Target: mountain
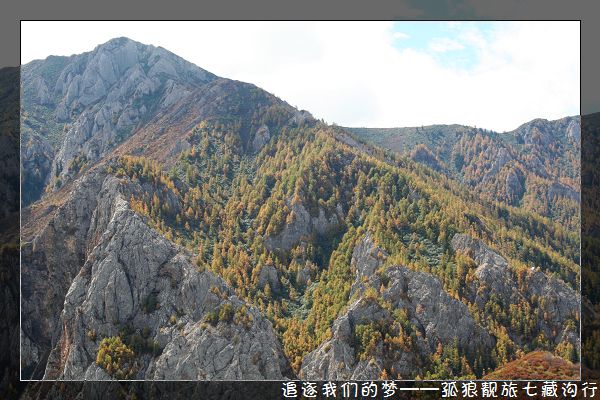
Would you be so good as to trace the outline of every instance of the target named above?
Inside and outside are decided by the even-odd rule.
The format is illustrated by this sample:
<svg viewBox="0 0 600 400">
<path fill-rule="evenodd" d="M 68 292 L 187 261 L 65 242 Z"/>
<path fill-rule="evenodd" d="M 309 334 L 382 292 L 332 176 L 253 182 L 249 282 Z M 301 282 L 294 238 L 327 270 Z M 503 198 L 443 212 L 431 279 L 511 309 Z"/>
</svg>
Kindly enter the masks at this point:
<svg viewBox="0 0 600 400">
<path fill-rule="evenodd" d="M 141 379 L 377 379 L 381 377 L 424 378 L 480 377 L 532 351 L 548 351 L 575 362 L 579 357 L 579 235 L 554 214 L 540 215 L 534 210 L 491 200 L 461 180 L 409 158 L 357 139 L 355 131 L 327 125 L 253 85 L 215 76 L 164 50 L 119 37 L 79 56 L 46 58 L 23 66 L 22 93 L 22 261 L 21 356 L 23 377 L 78 380 Z"/>
<path fill-rule="evenodd" d="M 561 223 L 572 230 L 578 230 L 580 225 L 580 175 L 581 129 L 579 117 L 568 117 L 553 121 L 537 119 L 524 124 L 512 131 L 501 133 L 485 129 L 458 125 L 438 125 L 408 128 L 346 128 L 360 139 L 408 156 L 414 160 L 465 184 L 476 193 L 489 200 L 532 211 Z"/>
<path fill-rule="evenodd" d="M 27 144 L 25 158 L 35 164 L 25 167 L 25 171 L 32 174 L 24 177 L 23 181 L 28 185 L 24 198 L 25 205 L 38 199 L 44 186 L 57 187 L 72 174 L 79 164 L 96 161 L 129 136 L 135 128 L 153 116 L 164 111 L 195 89 L 215 80 L 215 76 L 161 48 L 146 46 L 124 38 L 118 38 L 98 47 L 91 52 L 69 57 L 51 57 L 42 61 L 34 61 L 22 67 L 23 109 L 22 128 L 23 142 Z"/>
</svg>

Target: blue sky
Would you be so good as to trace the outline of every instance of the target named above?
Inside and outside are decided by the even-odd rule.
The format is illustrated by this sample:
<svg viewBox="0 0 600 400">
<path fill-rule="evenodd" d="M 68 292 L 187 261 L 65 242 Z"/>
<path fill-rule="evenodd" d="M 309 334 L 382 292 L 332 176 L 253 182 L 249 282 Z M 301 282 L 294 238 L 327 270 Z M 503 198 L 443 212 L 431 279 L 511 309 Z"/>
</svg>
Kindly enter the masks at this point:
<svg viewBox="0 0 600 400">
<path fill-rule="evenodd" d="M 423 21 L 419 22 L 394 22 L 393 29 L 394 45 L 399 51 L 410 49 L 428 53 L 439 62 L 452 67 L 468 70 L 474 67 L 478 61 L 478 54 L 474 45 L 464 38 L 467 32 L 474 31 L 486 38 L 490 38 L 500 23 L 496 22 L 436 22 Z"/>
<path fill-rule="evenodd" d="M 161 46 L 207 70 L 220 76 L 252 83 L 328 122 L 348 126 L 384 127 L 417 126 L 435 124 L 461 124 L 502 131 L 511 130 L 534 118 L 556 119 L 579 113 L 580 59 L 579 22 L 568 21 L 534 22 L 404 22 L 382 21 L 360 22 L 265 22 L 235 21 L 178 22 L 24 21 L 21 25 L 22 63 L 52 55 L 69 55 L 85 52 L 115 37 L 125 36 L 143 43 Z"/>
</svg>

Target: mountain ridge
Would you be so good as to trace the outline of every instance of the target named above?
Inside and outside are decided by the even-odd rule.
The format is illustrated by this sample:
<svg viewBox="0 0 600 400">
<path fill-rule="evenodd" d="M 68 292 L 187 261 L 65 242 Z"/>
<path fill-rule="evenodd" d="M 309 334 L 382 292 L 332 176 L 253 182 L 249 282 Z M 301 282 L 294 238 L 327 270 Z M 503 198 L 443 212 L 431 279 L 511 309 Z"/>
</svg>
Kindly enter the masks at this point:
<svg viewBox="0 0 600 400">
<path fill-rule="evenodd" d="M 502 133 L 460 125 L 436 125 L 408 128 L 346 128 L 360 139 L 372 143 L 394 152 L 405 155 L 453 179 L 461 181 L 486 199 L 525 209 L 559 221 L 572 229 L 577 229 L 580 223 L 579 215 L 580 191 L 579 156 L 581 144 L 579 117 L 566 117 L 556 120 L 536 119 L 525 123 L 512 131 Z"/>
<path fill-rule="evenodd" d="M 527 209 L 486 200 L 468 186 L 413 159 L 357 139 L 348 129 L 327 125 L 253 85 L 208 75 L 208 81 L 150 72 L 169 68 L 150 57 L 119 71 L 111 90 L 94 92 L 99 76 L 110 75 L 96 58 L 81 66 L 81 81 L 89 69 L 91 85 L 80 86 L 74 74 L 54 71 L 70 85 L 55 98 L 71 111 L 65 123 L 58 105 L 45 105 L 37 86 L 44 62 L 26 73 L 22 146 L 24 167 L 22 356 L 24 376 L 69 379 L 163 378 L 176 379 L 286 379 L 315 376 L 328 380 L 334 376 L 425 378 L 479 377 L 531 350 L 546 350 L 573 360 L 579 356 L 578 312 L 572 298 L 578 293 L 578 236 L 552 215 L 543 217 Z M 453 339 L 440 305 L 474 337 L 468 342 Z M 493 286 L 498 275 L 513 283 L 506 286 Z M 480 295 L 489 286 L 495 296 Z M 128 128 L 117 142 L 120 127 Z"/>
</svg>

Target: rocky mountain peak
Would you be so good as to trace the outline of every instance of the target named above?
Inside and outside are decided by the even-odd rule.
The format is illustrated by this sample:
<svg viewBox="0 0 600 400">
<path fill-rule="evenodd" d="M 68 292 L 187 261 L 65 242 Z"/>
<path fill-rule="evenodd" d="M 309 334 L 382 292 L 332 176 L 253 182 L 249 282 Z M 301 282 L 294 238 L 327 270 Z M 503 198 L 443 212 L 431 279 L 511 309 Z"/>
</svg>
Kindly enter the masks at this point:
<svg viewBox="0 0 600 400">
<path fill-rule="evenodd" d="M 580 130 L 580 116 L 571 116 L 560 119 L 551 121 L 550 120 L 538 118 L 523 124 L 513 131 L 512 133 L 523 140 L 525 144 L 544 145 L 548 145 L 554 142 L 569 139 L 576 140 L 579 135 L 578 130 Z"/>
<path fill-rule="evenodd" d="M 54 57 L 24 65 L 22 77 L 24 113 L 22 121 L 22 130 L 26 143 L 32 135 L 37 137 L 35 148 L 27 149 L 33 153 L 31 159 L 45 160 L 53 158 L 52 164 L 44 163 L 35 166 L 37 183 L 32 199 L 39 197 L 43 186 L 50 185 L 50 189 L 56 189 L 76 175 L 78 171 L 73 169 L 73 160 L 78 160 L 77 164 L 89 163 L 99 159 L 130 136 L 152 117 L 164 111 L 196 90 L 218 78 L 214 75 L 162 48 L 144 44 L 122 37 L 108 41 L 89 52 L 69 57 Z"/>
</svg>

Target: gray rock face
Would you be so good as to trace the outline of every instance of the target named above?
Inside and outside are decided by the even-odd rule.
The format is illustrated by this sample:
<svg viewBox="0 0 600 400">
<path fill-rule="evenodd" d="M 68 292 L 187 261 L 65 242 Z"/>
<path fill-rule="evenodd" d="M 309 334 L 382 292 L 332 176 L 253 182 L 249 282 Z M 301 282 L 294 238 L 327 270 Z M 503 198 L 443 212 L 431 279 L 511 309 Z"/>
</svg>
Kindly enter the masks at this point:
<svg viewBox="0 0 600 400">
<path fill-rule="evenodd" d="M 548 200 L 552 202 L 557 197 L 562 197 L 570 199 L 579 202 L 581 197 L 580 192 L 577 191 L 566 185 L 554 181 L 548 190 Z"/>
<path fill-rule="evenodd" d="M 336 319 L 332 327 L 332 338 L 324 342 L 316 349 L 304 357 L 300 374 L 301 379 L 312 380 L 342 380 L 353 379 L 357 376 L 364 375 L 364 367 L 356 357 L 354 330 L 357 323 L 366 322 L 364 318 L 366 310 L 377 311 L 376 315 L 380 317 L 389 317 L 389 314 L 382 313 L 380 307 L 365 300 L 358 301 L 352 304 L 347 312 Z M 382 369 L 379 364 L 366 379 L 377 379 Z"/>
<path fill-rule="evenodd" d="M 369 278 L 378 279 L 378 277 L 372 277 L 375 272 L 383 263 L 388 256 L 386 251 L 374 245 L 373 240 L 369 232 L 367 233 L 354 249 L 351 260 L 351 267 L 355 270 L 356 276 L 355 282 L 352 285 L 350 294 L 351 296 L 358 290 L 364 290 L 365 286 L 364 281 Z"/>
<path fill-rule="evenodd" d="M 117 39 L 100 46 L 80 61 L 66 67 L 58 78 L 55 90 L 58 96 L 65 96 L 57 108 L 65 108 L 68 114 L 83 108 L 67 133 L 53 165 L 53 173 L 62 175 L 66 173 L 64 168 L 75 155 L 81 153 L 91 160 L 98 159 L 125 137 L 142 121 L 149 108 L 165 109 L 190 94 L 190 88 L 196 87 L 213 79 L 212 75 L 160 48 L 148 47 L 126 39 L 121 40 Z"/>
<path fill-rule="evenodd" d="M 580 344 L 578 324 L 575 324 L 576 329 L 571 331 L 566 328 L 566 320 L 578 321 L 577 315 L 581 315 L 581 305 L 579 295 L 565 283 L 559 279 L 549 277 L 540 270 L 530 271 L 527 277 L 527 283 L 529 294 L 537 296 L 540 308 L 543 313 L 543 318 L 540 322 L 540 329 L 545 333 L 546 337 L 553 339 L 556 344 L 564 340 L 573 343 L 578 350 Z"/>
<path fill-rule="evenodd" d="M 289 123 L 291 125 L 301 126 L 301 125 L 312 122 L 314 119 L 311 113 L 305 110 L 296 110 L 294 114 L 290 120 Z"/>
<path fill-rule="evenodd" d="M 520 126 L 513 132 L 516 136 L 521 137 L 525 144 L 531 144 L 537 146 L 547 146 L 560 140 L 566 137 L 577 143 L 579 143 L 577 130 L 580 129 L 580 117 L 567 117 L 554 121 L 550 121 L 543 119 L 535 119 Z"/>
<path fill-rule="evenodd" d="M 50 172 L 54 156 L 54 152 L 48 141 L 41 137 L 25 133 L 21 139 L 23 145 L 21 150 L 22 170 L 23 172 L 22 183 L 24 187 L 22 191 L 23 195 L 23 204 L 26 205 L 30 203 L 35 199 L 39 198 L 50 177 Z"/>
<path fill-rule="evenodd" d="M 253 139 L 252 144 L 252 145 L 254 152 L 258 152 L 270 139 L 270 133 L 269 129 L 266 125 L 262 125 L 256 132 Z"/>
<path fill-rule="evenodd" d="M 60 207 L 48 227 L 35 237 L 33 247 L 23 257 L 25 286 L 24 295 L 23 335 L 26 339 L 25 360 L 45 362 L 40 355 L 51 348 L 45 367 L 44 379 L 112 379 L 105 371 L 95 364 L 96 351 L 102 338 L 117 335 L 126 327 L 130 334 L 156 345 L 159 354 L 142 350 L 136 352 L 137 379 L 288 379 L 292 374 L 271 324 L 255 309 L 237 298 L 221 279 L 208 272 L 198 272 L 190 260 L 191 255 L 148 226 L 142 217 L 131 210 L 127 201 L 129 194 L 142 189 L 133 183 L 98 173 L 87 175 L 79 184 L 73 200 Z M 35 244 L 43 239 L 65 244 L 69 251 L 59 246 L 56 254 L 45 247 L 39 258 L 49 260 L 49 270 L 42 278 L 34 276 Z M 210 312 L 219 317 L 212 325 L 203 322 Z M 70 225 L 68 229 L 82 229 L 81 235 L 72 235 L 64 225 Z M 45 321 L 56 321 L 54 326 L 36 326 Z M 67 243 L 70 236 L 81 238 L 79 243 Z M 57 275 L 53 268 L 56 264 L 61 266 L 62 275 Z M 53 313 L 56 319 L 41 317 L 41 313 Z M 230 315 L 219 312 L 224 307 L 231 307 Z"/>
<path fill-rule="evenodd" d="M 456 251 L 461 251 L 472 257 L 478 266 L 475 272 L 476 277 L 485 285 L 488 290 L 478 291 L 474 302 L 483 308 L 492 293 L 501 295 L 502 299 L 514 303 L 518 302 L 521 298 L 517 290 L 516 280 L 511 271 L 506 260 L 487 246 L 482 241 L 474 239 L 468 235 L 464 234 L 456 234 L 451 241 L 452 248 Z"/>
<path fill-rule="evenodd" d="M 49 176 L 62 178 L 63 183 L 73 177 L 67 166 L 76 156 L 82 155 L 92 161 L 97 160 L 125 139 L 148 118 L 150 109 L 154 114 L 165 110 L 175 103 L 190 95 L 192 90 L 216 79 L 213 75 L 163 49 L 144 45 L 125 38 L 118 38 L 99 46 L 91 52 L 67 58 L 61 58 L 60 62 L 48 60 L 26 65 L 23 72 L 23 84 L 25 96 L 24 110 L 36 117 L 38 112 L 34 105 L 41 105 L 49 112 L 54 112 L 55 123 L 64 123 L 64 133 L 60 131 L 60 142 L 55 149 L 50 170 L 40 169 L 43 181 L 47 182 Z M 22 157 L 26 162 L 32 159 L 27 155 L 32 153 L 26 141 Z M 43 69 L 53 62 L 56 70 L 52 75 Z"/>
<path fill-rule="evenodd" d="M 388 256 L 386 251 L 378 247 L 374 246 L 373 240 L 370 234 L 368 232 L 365 236 L 354 249 L 351 261 L 351 265 L 356 269 L 357 277 L 370 277 Z"/>
<path fill-rule="evenodd" d="M 515 167 L 511 168 L 505 179 L 505 188 L 507 203 L 513 205 L 518 205 L 522 198 L 525 192 L 525 178 L 523 172 L 519 168 Z"/>
<path fill-rule="evenodd" d="M 484 176 L 482 180 L 485 182 L 491 179 L 500 172 L 500 171 L 506 164 L 510 162 L 513 158 L 505 147 L 499 148 L 495 159 L 491 169 Z"/>
<path fill-rule="evenodd" d="M 93 211 L 96 207 L 97 201 L 96 195 L 105 177 L 101 172 L 87 175 L 76 183 L 72 198 L 56 210 L 50 210 L 51 217 L 47 224 L 42 225 L 33 237 L 25 236 L 22 248 L 21 276 L 22 280 L 21 303 L 22 336 L 28 338 L 31 343 L 23 356 L 26 359 L 34 360 L 33 354 L 37 353 L 39 362 L 43 364 L 48 356 L 53 341 L 57 340 L 61 328 L 58 322 L 65 296 L 73 279 L 78 273 L 85 261 L 88 244 L 88 232 Z M 40 370 L 39 366 L 30 365 L 31 369 Z M 23 227 L 28 230 L 28 223 Z M 27 354 L 31 349 L 32 355 Z"/>
<path fill-rule="evenodd" d="M 540 159 L 537 155 L 532 155 L 528 161 L 527 159 L 526 165 L 528 169 L 532 171 L 539 176 L 544 178 L 548 178 L 549 175 L 545 167 Z"/>
<path fill-rule="evenodd" d="M 581 139 L 581 124 L 579 118 L 578 119 L 572 120 L 569 124 L 567 128 L 567 137 L 572 140 L 578 143 L 580 143 Z"/>
<path fill-rule="evenodd" d="M 547 132 L 543 125 L 537 124 L 532 124 L 524 133 L 524 140 L 525 144 L 531 144 L 541 146 L 548 146 L 553 140 L 552 136 Z"/>
<path fill-rule="evenodd" d="M 221 323 L 216 327 L 187 323 L 180 332 L 171 332 L 170 340 L 164 349 L 162 355 L 152 363 L 145 377 L 151 379 L 177 380 L 181 379 L 204 380 L 241 380 L 285 379 L 291 377 L 287 361 L 276 344 L 277 339 L 270 323 L 257 312 L 253 310 L 251 314 L 255 319 L 251 328 L 244 328 L 232 323 L 228 324 Z"/>
<path fill-rule="evenodd" d="M 314 233 L 322 235 L 331 231 L 340 225 L 340 221 L 343 217 L 340 214 L 340 206 L 337 211 L 329 216 L 327 216 L 324 210 L 320 207 L 317 216 L 311 216 L 304 206 L 301 202 L 293 203 L 288 198 L 287 202 L 294 216 L 293 222 L 284 226 L 281 232 L 274 236 L 266 236 L 264 243 L 266 248 L 271 251 L 278 249 L 286 251 L 289 250 L 303 239 L 307 238 Z"/>
<path fill-rule="evenodd" d="M 273 265 L 267 265 L 262 268 L 259 277 L 258 286 L 263 290 L 268 283 L 271 289 L 271 290 L 278 294 L 281 290 L 281 282 L 280 284 L 278 273 L 276 269 Z"/>
<path fill-rule="evenodd" d="M 35 94 L 35 99 L 39 104 L 44 105 L 50 103 L 50 96 L 48 88 L 43 78 L 39 76 L 34 82 L 33 90 Z"/>
<path fill-rule="evenodd" d="M 487 301 L 493 296 L 507 308 L 520 302 L 528 302 L 533 310 L 539 310 L 541 315 L 536 315 L 537 329 L 542 332 L 556 345 L 565 339 L 579 348 L 579 340 L 577 331 L 565 332 L 566 323 L 569 319 L 576 321 L 580 312 L 579 295 L 561 280 L 547 275 L 538 270 L 528 271 L 525 277 L 524 289 L 520 289 L 515 274 L 505 259 L 482 242 L 465 234 L 456 234 L 450 243 L 455 251 L 461 251 L 470 255 L 478 266 L 475 272 L 479 286 L 473 289 L 473 301 L 479 308 L 483 309 Z M 520 334 L 513 329 L 511 336 L 518 342 Z"/>
<path fill-rule="evenodd" d="M 317 266 L 307 261 L 304 267 L 301 268 L 298 272 L 296 278 L 296 282 L 300 285 L 307 285 L 316 275 Z"/>
<path fill-rule="evenodd" d="M 363 288 L 357 289 L 357 294 L 346 312 L 339 316 L 335 321 L 332 328 L 332 337 L 306 356 L 303 361 L 300 374 L 302 379 L 324 380 L 337 379 L 378 379 L 384 368 L 388 371 L 393 369 L 404 378 L 413 378 L 421 372 L 422 360 L 435 352 L 438 343 L 450 344 L 457 340 L 460 347 L 471 350 L 491 349 L 495 343 L 493 338 L 472 318 L 466 305 L 447 294 L 438 279 L 427 273 L 414 271 L 402 266 L 394 266 L 386 268 L 387 285 L 381 295 L 384 301 L 389 302 L 393 310 L 404 310 L 411 325 L 420 332 L 418 338 L 409 351 L 389 353 L 381 340 L 369 359 L 357 359 L 356 350 L 355 330 L 357 325 L 373 323 L 379 326 L 393 326 L 394 320 L 391 313 L 374 300 L 365 296 L 365 290 L 370 287 L 378 290 L 381 283 L 380 277 L 373 275 L 366 281 Z M 355 248 L 356 259 L 357 267 L 357 274 L 371 269 L 373 260 L 370 254 L 377 253 L 378 249 L 369 244 L 371 239 L 367 236 Z M 367 257 L 359 256 L 367 253 Z"/>
<path fill-rule="evenodd" d="M 382 294 L 384 299 L 390 302 L 394 310 L 405 310 L 412 325 L 422 333 L 409 351 L 392 354 L 385 351 L 382 342 L 378 343 L 374 354 L 367 360 L 356 359 L 355 326 L 370 323 L 374 323 L 385 326 L 394 324 L 390 312 L 371 300 L 360 297 L 350 305 L 348 311 L 335 320 L 332 330 L 332 337 L 306 356 L 303 361 L 300 375 L 302 379 L 326 380 L 333 379 L 378 379 L 383 369 L 396 371 L 404 378 L 411 379 L 421 372 L 421 360 L 434 353 L 438 343 L 445 345 L 452 344 L 456 338 L 462 348 L 473 350 L 491 349 L 495 342 L 485 329 L 476 323 L 463 303 L 450 297 L 442 288 L 441 284 L 437 278 L 422 272 L 417 272 L 401 266 L 392 266 L 385 271 L 390 280 L 388 287 Z"/>
</svg>

